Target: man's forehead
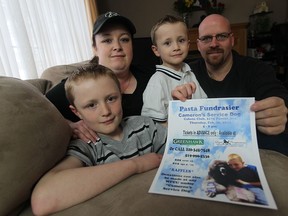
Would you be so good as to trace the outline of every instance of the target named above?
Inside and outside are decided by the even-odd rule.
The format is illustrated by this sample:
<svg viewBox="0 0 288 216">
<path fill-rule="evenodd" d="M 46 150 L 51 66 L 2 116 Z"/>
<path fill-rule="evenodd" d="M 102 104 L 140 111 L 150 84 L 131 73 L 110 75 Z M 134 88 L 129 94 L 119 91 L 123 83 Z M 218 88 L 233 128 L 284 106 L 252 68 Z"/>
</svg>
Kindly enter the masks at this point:
<svg viewBox="0 0 288 216">
<path fill-rule="evenodd" d="M 230 27 L 226 25 L 221 25 L 218 23 L 210 23 L 206 25 L 204 25 L 200 28 L 199 26 L 199 35 L 213 35 L 221 33 L 230 32 Z"/>
</svg>

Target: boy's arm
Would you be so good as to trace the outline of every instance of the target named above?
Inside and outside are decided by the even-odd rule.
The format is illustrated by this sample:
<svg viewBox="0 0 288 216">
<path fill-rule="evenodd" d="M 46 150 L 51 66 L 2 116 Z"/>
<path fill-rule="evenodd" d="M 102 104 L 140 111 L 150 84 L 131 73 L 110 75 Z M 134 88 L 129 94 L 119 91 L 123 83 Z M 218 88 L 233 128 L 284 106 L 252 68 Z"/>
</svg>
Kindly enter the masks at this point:
<svg viewBox="0 0 288 216">
<path fill-rule="evenodd" d="M 62 210 L 85 201 L 99 194 L 136 173 L 142 173 L 158 167 L 162 156 L 152 153 L 137 157 L 127 160 L 123 160 L 111 163 L 89 167 L 84 167 L 81 161 L 71 156 L 67 157 L 54 168 L 41 178 L 36 186 L 32 194 L 31 202 L 33 213 L 36 215 L 43 215 L 50 214 L 54 212 Z"/>
<path fill-rule="evenodd" d="M 258 187 L 256 186 L 261 186 L 261 182 L 247 182 L 240 179 L 238 179 L 237 182 L 243 185 L 248 185 L 255 186 Z"/>
<path fill-rule="evenodd" d="M 143 93 L 143 104 L 141 114 L 142 116 L 146 116 L 160 122 L 163 122 L 167 120 L 167 105 L 169 96 L 165 90 L 166 89 L 167 89 L 165 85 L 167 85 L 162 81 L 161 80 L 161 76 L 156 76 L 159 74 L 154 74 L 156 75 L 152 76 L 147 85 L 144 92 Z"/>
</svg>

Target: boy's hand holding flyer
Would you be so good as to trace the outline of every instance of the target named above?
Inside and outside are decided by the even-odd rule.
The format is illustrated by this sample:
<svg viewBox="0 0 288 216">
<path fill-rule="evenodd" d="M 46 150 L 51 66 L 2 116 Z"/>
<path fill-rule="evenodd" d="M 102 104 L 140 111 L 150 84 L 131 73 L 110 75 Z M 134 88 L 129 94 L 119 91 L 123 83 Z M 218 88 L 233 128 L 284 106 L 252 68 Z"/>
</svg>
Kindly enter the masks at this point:
<svg viewBox="0 0 288 216">
<path fill-rule="evenodd" d="M 250 107 L 254 102 L 254 98 L 225 98 L 221 99 L 195 99 L 184 102 L 178 101 L 170 101 L 169 105 L 168 130 L 168 135 L 165 152 L 160 166 L 149 191 L 151 193 L 179 196 L 225 202 L 236 204 L 268 208 L 277 209 L 262 168 L 259 154 L 256 134 L 255 117 L 255 113 L 250 111 Z"/>
</svg>

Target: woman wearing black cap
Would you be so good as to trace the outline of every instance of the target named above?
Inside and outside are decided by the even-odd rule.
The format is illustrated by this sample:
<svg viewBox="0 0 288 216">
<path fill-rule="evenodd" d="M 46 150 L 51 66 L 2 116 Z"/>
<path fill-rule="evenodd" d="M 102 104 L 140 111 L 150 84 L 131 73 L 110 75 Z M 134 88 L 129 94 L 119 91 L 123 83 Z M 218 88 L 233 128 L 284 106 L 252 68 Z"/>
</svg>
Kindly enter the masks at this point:
<svg viewBox="0 0 288 216">
<path fill-rule="evenodd" d="M 114 12 L 108 12 L 99 16 L 94 25 L 92 39 L 95 56 L 89 63 L 98 63 L 111 69 L 116 74 L 121 85 L 122 93 L 122 97 L 123 117 L 135 115 L 140 115 L 143 103 L 142 96 L 144 90 L 154 70 L 148 70 L 148 68 L 141 68 L 131 65 L 133 54 L 132 40 L 136 30 L 132 22 L 128 19 Z M 73 131 L 73 136 L 81 139 L 87 142 L 95 142 L 98 136 L 84 124 L 69 108 L 69 104 L 65 95 L 64 85 L 66 80 L 65 79 L 46 94 L 47 97 L 57 108 L 68 121 Z"/>
</svg>

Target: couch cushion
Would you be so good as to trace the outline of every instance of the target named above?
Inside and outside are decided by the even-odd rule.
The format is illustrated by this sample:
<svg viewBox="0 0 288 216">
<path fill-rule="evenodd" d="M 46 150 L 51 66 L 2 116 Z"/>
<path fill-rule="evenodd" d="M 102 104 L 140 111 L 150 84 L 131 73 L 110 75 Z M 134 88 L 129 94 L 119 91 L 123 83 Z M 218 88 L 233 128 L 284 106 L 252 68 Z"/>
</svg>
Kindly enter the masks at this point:
<svg viewBox="0 0 288 216">
<path fill-rule="evenodd" d="M 54 86 L 59 83 L 64 79 L 66 78 L 74 71 L 78 68 L 81 67 L 85 67 L 90 65 L 90 61 L 84 61 L 78 63 L 66 65 L 59 65 L 53 66 L 44 70 L 40 77 L 43 79 L 49 80 L 52 82 L 52 86 Z"/>
<path fill-rule="evenodd" d="M 23 203 L 29 199 L 34 185 L 41 176 L 58 162 L 65 154 L 71 134 L 70 128 L 65 120 L 57 110 L 41 93 L 38 89 L 29 83 L 15 78 L 4 77 L 0 77 L 0 118 L 1 122 L 0 127 L 0 195 L 0 215 L 8 215 Z"/>
<path fill-rule="evenodd" d="M 46 94 L 46 93 L 52 86 L 52 81 L 44 79 L 27 79 L 29 80 L 24 80 L 28 82 L 37 88 L 42 94 Z"/>
<path fill-rule="evenodd" d="M 153 194 L 148 193 L 149 188 L 157 171 L 156 169 L 145 173 L 133 176 L 115 186 L 94 198 L 58 213 L 52 214 L 56 216 L 88 216 L 93 215 L 126 216 L 185 216 L 189 215 L 204 216 L 255 216 L 287 216 L 288 210 L 287 200 L 286 200 L 288 184 L 288 171 L 287 167 L 288 161 L 288 157 L 276 152 L 268 150 L 260 150 L 260 154 L 266 176 L 276 203 L 279 210 L 275 210 L 224 203 L 219 202 L 173 196 Z M 32 216 L 31 208 L 27 208 L 20 216 Z"/>
</svg>

